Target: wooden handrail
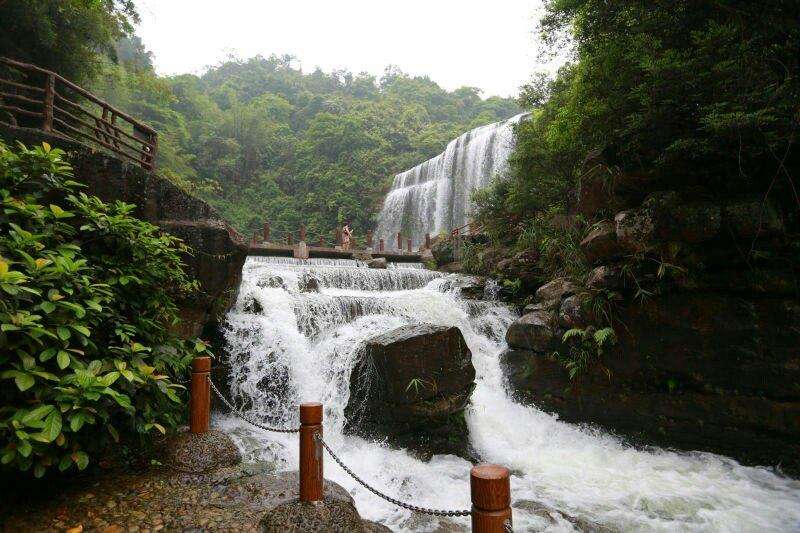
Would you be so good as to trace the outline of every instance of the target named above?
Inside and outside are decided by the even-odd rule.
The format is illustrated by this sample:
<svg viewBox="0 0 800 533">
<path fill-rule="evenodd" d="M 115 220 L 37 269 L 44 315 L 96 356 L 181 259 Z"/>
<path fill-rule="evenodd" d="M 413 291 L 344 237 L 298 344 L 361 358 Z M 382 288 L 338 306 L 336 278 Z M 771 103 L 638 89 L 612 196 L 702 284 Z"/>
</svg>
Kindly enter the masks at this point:
<svg viewBox="0 0 800 533">
<path fill-rule="evenodd" d="M 0 93 L 0 108 L 10 113 L 12 122 L 16 120 L 15 115 L 42 118 L 35 126 L 45 132 L 57 133 L 80 144 L 97 145 L 117 155 L 135 162 L 150 171 L 154 171 L 158 145 L 157 132 L 151 127 L 137 120 L 94 95 L 85 89 L 50 70 L 0 56 L 0 66 L 4 65 L 15 73 L 12 77 L 22 76 L 17 81 L 0 78 L 0 84 L 26 92 L 22 95 L 4 91 Z M 67 93 L 92 104 L 89 109 L 67 97 Z M 22 107 L 7 105 L 9 99 L 19 102 Z M 79 113 L 87 117 L 88 121 L 80 118 L 72 113 Z M 30 76 L 33 72 L 36 84 L 30 83 Z M 72 112 L 63 109 L 63 104 L 68 105 Z M 21 121 L 28 127 L 32 120 Z M 45 77 L 42 88 L 39 76 Z M 93 105 L 99 106 L 100 111 L 96 110 Z"/>
</svg>

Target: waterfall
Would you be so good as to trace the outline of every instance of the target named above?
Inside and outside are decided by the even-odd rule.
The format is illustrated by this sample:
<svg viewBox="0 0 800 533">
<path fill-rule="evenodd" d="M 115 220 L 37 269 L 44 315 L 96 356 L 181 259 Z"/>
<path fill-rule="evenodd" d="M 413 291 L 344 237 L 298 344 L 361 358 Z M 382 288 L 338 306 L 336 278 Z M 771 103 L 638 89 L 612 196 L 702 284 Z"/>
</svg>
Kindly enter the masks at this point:
<svg viewBox="0 0 800 533">
<path fill-rule="evenodd" d="M 509 155 L 513 148 L 513 126 L 529 114 L 523 113 L 506 120 L 479 127 L 463 134 L 449 143 L 443 153 L 395 176 L 392 187 L 385 199 L 378 221 L 375 238 L 383 238 L 389 247 L 394 245 L 398 231 L 412 239 L 415 248 L 422 242 L 426 233 L 436 235 L 467 224 L 471 213 L 471 195 L 474 190 L 486 187 L 494 177 L 505 172 Z"/>
<path fill-rule="evenodd" d="M 359 263 L 316 259 L 248 258 L 237 302 L 226 318 L 223 331 L 228 347 L 227 356 L 231 369 L 229 396 L 253 417 L 273 425 L 297 427 L 299 402 L 320 401 L 325 405 L 324 438 L 356 473 L 384 492 L 416 505 L 446 509 L 469 509 L 469 462 L 454 456 L 436 456 L 424 462 L 407 451 L 344 433 L 344 410 L 349 398 L 349 377 L 364 339 L 416 321 L 459 327 L 472 353 L 477 375 L 467 419 L 470 442 L 480 459 L 510 467 L 515 531 L 571 531 L 575 522 L 608 531 L 753 531 L 796 530 L 800 522 L 800 482 L 776 474 L 767 468 L 744 467 L 732 459 L 708 453 L 681 453 L 653 448 L 637 449 L 600 430 L 568 424 L 533 407 L 517 404 L 506 391 L 497 356 L 504 347 L 504 333 L 516 313 L 498 301 L 468 301 L 459 295 L 458 277 L 397 264 L 386 270 L 370 270 Z M 468 531 L 468 520 L 416 516 L 373 496 L 326 457 L 324 476 L 342 485 L 353 495 L 362 517 L 384 523 L 395 531 Z M 215 413 L 214 424 L 231 434 L 247 460 L 266 460 L 278 470 L 295 470 L 298 464 L 297 436 L 263 432 L 225 413 Z M 300 292 L 303 276 L 314 276 L 319 282 L 320 292 Z"/>
</svg>

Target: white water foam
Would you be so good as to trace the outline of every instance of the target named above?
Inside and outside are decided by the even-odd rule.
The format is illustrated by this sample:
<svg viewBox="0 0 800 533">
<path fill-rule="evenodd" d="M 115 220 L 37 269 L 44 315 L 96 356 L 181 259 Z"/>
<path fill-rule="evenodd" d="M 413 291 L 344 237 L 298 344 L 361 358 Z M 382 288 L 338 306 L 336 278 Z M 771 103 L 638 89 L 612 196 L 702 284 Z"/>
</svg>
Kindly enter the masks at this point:
<svg viewBox="0 0 800 533">
<path fill-rule="evenodd" d="M 496 177 L 506 172 L 508 159 L 514 147 L 513 128 L 529 114 L 522 113 L 507 120 L 482 126 L 466 132 L 450 142 L 441 154 L 395 176 L 393 184 L 384 201 L 378 220 L 375 237 L 393 245 L 399 232 L 412 239 L 412 246 L 416 249 L 424 240 L 424 236 L 427 232 L 433 236 L 465 225 L 471 217 L 472 209 L 471 196 L 474 190 L 484 188 Z"/>
<path fill-rule="evenodd" d="M 506 393 L 497 356 L 502 349 L 505 330 L 515 314 L 497 302 L 472 302 L 462 299 L 444 276 L 415 269 L 370 270 L 351 265 L 328 265 L 322 260 L 296 261 L 249 258 L 236 307 L 228 314 L 225 331 L 232 368 L 230 395 L 252 415 L 274 425 L 297 426 L 297 403 L 318 400 L 325 405 L 325 439 L 352 469 L 382 491 L 418 505 L 448 509 L 469 509 L 469 462 L 454 456 L 437 456 L 425 463 L 405 451 L 343 434 L 344 412 L 349 396 L 349 376 L 361 344 L 366 338 L 415 321 L 460 327 L 472 352 L 478 381 L 467 416 L 471 442 L 483 460 L 503 464 L 511 469 L 515 531 L 571 531 L 576 523 L 613 531 L 800 531 L 800 483 L 763 468 L 745 467 L 730 459 L 708 453 L 679 453 L 658 449 L 638 450 L 607 434 L 567 424 L 539 410 L 516 403 Z M 324 474 L 351 492 L 363 517 L 381 522 L 398 531 L 435 531 L 440 526 L 468 530 L 468 520 L 444 521 L 417 516 L 387 503 L 360 487 L 328 457 Z M 271 461 L 282 471 L 298 468 L 297 436 L 261 432 L 230 416 L 217 415 L 214 422 L 232 434 L 248 459 Z M 324 280 L 321 293 L 298 293 L 296 279 L 305 272 Z M 351 275 L 332 276 L 329 270 L 349 268 L 365 278 L 356 284 Z M 250 298 L 256 298 L 264 309 L 260 315 L 243 311 Z M 258 286 L 259 280 L 283 276 L 283 287 Z M 432 278 L 422 286 L 419 278 L 404 277 L 410 273 L 425 273 Z M 394 282 L 376 281 L 389 272 L 399 277 Z M 371 288 L 385 284 L 405 288 L 385 290 Z"/>
</svg>

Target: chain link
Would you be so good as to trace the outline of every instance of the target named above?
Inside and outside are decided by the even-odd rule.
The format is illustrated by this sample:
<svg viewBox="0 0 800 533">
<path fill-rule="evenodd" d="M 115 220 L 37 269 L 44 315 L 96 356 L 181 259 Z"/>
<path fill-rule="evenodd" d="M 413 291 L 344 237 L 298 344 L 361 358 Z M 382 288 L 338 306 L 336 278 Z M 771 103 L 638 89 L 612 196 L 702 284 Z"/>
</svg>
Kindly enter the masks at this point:
<svg viewBox="0 0 800 533">
<path fill-rule="evenodd" d="M 389 502 L 402 508 L 412 511 L 437 516 L 451 517 L 464 516 L 470 516 L 472 511 L 466 510 L 441 510 L 421 507 L 402 502 L 387 495 L 379 491 L 368 484 L 359 477 L 349 468 L 348 468 L 323 439 L 318 432 L 314 437 L 322 445 L 343 470 L 353 478 L 357 482 L 372 493 Z"/>
<path fill-rule="evenodd" d="M 470 510 L 442 510 L 417 506 L 400 501 L 381 492 L 368 484 L 357 475 L 338 457 L 324 440 L 318 432 L 314 438 L 320 443 L 339 466 L 359 484 L 377 496 L 392 504 L 411 511 L 435 516 L 450 517 L 464 517 L 472 515 Z M 212 390 L 231 412 L 246 422 L 260 429 L 273 432 L 288 433 L 299 433 L 299 428 L 291 429 L 271 428 L 249 418 L 224 397 L 210 378 L 208 378 Z M 510 521 L 506 521 L 504 527 L 505 533 L 514 533 Z"/>
<path fill-rule="evenodd" d="M 282 433 L 295 433 L 299 432 L 299 428 L 291 429 L 285 429 L 269 427 L 251 419 L 246 415 L 232 405 L 221 393 L 210 378 L 208 379 L 212 389 L 217 396 L 227 407 L 234 414 L 246 422 L 258 428 L 266 431 Z"/>
</svg>

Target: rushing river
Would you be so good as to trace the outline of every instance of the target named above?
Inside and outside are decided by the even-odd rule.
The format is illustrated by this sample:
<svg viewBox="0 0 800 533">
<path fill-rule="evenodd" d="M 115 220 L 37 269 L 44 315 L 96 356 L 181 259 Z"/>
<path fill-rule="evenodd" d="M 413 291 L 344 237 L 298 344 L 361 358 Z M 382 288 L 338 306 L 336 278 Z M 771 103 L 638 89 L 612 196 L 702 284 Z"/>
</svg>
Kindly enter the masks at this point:
<svg viewBox="0 0 800 533">
<path fill-rule="evenodd" d="M 680 453 L 659 449 L 636 449 L 603 432 L 561 422 L 556 417 L 516 402 L 506 393 L 498 361 L 506 329 L 516 315 L 501 303 L 464 301 L 451 286 L 452 278 L 411 265 L 373 271 L 354 261 L 249 257 L 237 303 L 226 319 L 225 332 L 232 369 L 230 396 L 253 416 L 274 425 L 297 426 L 297 403 L 316 400 L 325 404 L 325 439 L 353 470 L 381 490 L 413 504 L 446 509 L 469 509 L 469 462 L 454 456 L 437 456 L 425 463 L 403 450 L 343 434 L 344 411 L 349 395 L 348 379 L 362 340 L 413 321 L 459 327 L 472 351 L 477 383 L 467 415 L 471 444 L 483 460 L 510 467 L 515 531 L 573 531 L 575 524 L 612 531 L 800 531 L 800 483 L 763 468 L 745 467 L 728 458 L 706 453 Z M 416 516 L 383 501 L 360 487 L 326 455 L 325 477 L 342 485 L 354 496 L 360 515 L 400 531 L 434 531 L 441 526 L 467 530 L 468 520 L 447 522 Z M 228 415 L 219 415 L 214 422 L 232 434 L 248 460 L 267 460 L 284 471 L 298 468 L 298 436 L 262 432 Z M 320 292 L 300 293 L 297 285 L 308 274 L 319 280 Z"/>
</svg>

